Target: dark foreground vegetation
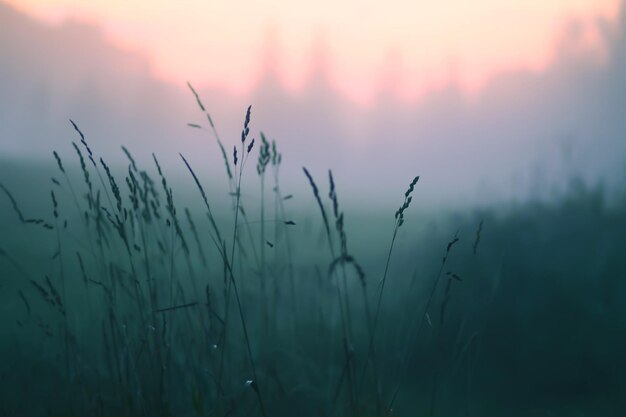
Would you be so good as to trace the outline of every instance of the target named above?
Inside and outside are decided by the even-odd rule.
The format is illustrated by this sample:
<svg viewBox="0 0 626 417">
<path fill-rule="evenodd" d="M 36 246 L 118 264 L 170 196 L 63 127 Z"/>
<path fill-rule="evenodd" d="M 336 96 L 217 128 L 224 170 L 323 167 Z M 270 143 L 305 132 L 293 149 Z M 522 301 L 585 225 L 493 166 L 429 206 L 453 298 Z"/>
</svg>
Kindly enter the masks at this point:
<svg viewBox="0 0 626 417">
<path fill-rule="evenodd" d="M 195 196 L 181 203 L 156 155 L 151 166 L 139 166 L 125 148 L 127 171 L 114 170 L 99 158 L 78 126 L 74 124 L 73 159 L 54 153 L 52 178 L 44 192 L 39 188 L 15 189 L 15 177 L 33 174 L 18 166 L 2 171 L 0 194 L 0 416 L 546 416 L 622 416 L 626 411 L 626 276 L 626 202 L 614 197 L 609 204 L 602 190 L 575 186 L 560 202 L 526 204 L 505 210 L 485 210 L 430 221 L 415 210 L 419 195 L 419 178 L 406 178 L 406 194 L 398 196 L 398 211 L 359 217 L 341 206 L 341 179 L 303 169 L 299 203 L 316 208 L 314 218 L 280 188 L 281 155 L 275 143 L 250 134 L 250 108 L 234 148 L 222 141 L 198 98 L 217 149 L 223 156 L 226 185 L 218 190 L 182 155 L 178 169 L 184 169 Z M 239 191 L 246 181 L 261 185 L 257 194 L 247 195 Z M 382 219 L 389 225 L 385 230 L 373 226 Z"/>
</svg>

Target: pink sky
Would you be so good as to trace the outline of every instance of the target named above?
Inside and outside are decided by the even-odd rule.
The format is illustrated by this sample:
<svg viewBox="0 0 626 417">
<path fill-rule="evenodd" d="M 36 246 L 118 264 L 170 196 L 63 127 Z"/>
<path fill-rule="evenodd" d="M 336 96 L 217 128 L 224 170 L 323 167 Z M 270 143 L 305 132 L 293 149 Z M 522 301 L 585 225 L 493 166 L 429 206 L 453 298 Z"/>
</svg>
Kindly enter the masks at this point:
<svg viewBox="0 0 626 417">
<path fill-rule="evenodd" d="M 54 25 L 69 17 L 97 23 L 117 45 L 142 50 L 150 57 L 156 76 L 179 83 L 190 80 L 199 85 L 220 85 L 238 93 L 245 93 L 257 79 L 270 39 L 276 40 L 280 77 L 288 88 L 298 90 L 304 84 L 314 60 L 316 45 L 327 52 L 326 60 L 333 85 L 355 100 L 366 102 L 376 91 L 383 77 L 397 81 L 402 87 L 401 94 L 408 98 L 454 79 L 469 91 L 476 90 L 491 74 L 505 69 L 518 68 L 540 69 L 549 62 L 567 18 L 577 18 L 589 23 L 598 17 L 615 20 L 620 0 L 447 0 L 443 1 L 393 0 L 382 1 L 359 0 L 322 0 L 303 2 L 288 0 L 245 1 L 241 0 L 138 0 L 12 0 L 8 3 Z M 584 37 L 593 48 L 596 34 L 590 30 Z"/>
</svg>

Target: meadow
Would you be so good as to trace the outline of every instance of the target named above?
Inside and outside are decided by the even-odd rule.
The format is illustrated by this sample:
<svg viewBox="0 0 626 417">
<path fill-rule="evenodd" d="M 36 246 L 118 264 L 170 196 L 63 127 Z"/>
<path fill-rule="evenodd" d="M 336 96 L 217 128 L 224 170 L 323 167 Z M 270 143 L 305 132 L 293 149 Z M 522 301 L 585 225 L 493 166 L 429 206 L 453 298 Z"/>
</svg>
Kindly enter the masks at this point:
<svg viewBox="0 0 626 417">
<path fill-rule="evenodd" d="M 281 145 L 251 130 L 253 111 L 246 110 L 240 138 L 221 138 L 197 93 L 194 98 L 207 123 L 188 127 L 207 131 L 207 151 L 222 155 L 222 178 L 207 177 L 205 167 L 192 165 L 184 153 L 166 166 L 153 153 L 143 166 L 125 147 L 111 165 L 101 157 L 78 121 L 67 124 L 73 138 L 66 149 L 55 150 L 48 165 L 3 161 L 0 167 L 0 382 L 0 416 L 15 416 L 622 416 L 626 410 L 626 304 L 625 266 L 626 199 L 573 180 L 568 192 L 552 201 L 527 201 L 507 206 L 436 212 L 420 208 L 420 177 L 396 179 L 405 188 L 388 212 L 341 204 L 351 192 L 325 167 L 303 167 L 299 189 L 281 189 Z"/>
</svg>

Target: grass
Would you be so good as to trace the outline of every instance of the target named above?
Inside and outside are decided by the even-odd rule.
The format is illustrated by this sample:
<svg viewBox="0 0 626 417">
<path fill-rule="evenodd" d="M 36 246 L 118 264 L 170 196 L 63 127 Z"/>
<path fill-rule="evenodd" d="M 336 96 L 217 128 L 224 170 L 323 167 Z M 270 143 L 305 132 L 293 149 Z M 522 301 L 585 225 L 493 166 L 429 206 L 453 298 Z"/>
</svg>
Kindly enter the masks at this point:
<svg viewBox="0 0 626 417">
<path fill-rule="evenodd" d="M 623 263 L 619 243 L 626 228 L 626 204 L 607 205 L 601 191 L 582 189 L 556 206 L 527 206 L 503 216 L 492 210 L 443 223 L 445 229 L 427 237 L 421 226 L 432 221 L 413 211 L 419 198 L 418 176 L 410 182 L 398 211 L 382 215 L 392 239 L 386 243 L 371 221 L 349 221 L 352 213 L 340 206 L 341 182 L 328 170 L 328 195 L 306 167 L 297 199 L 280 189 L 281 157 L 277 143 L 260 134 L 258 140 L 251 135 L 252 109 L 247 108 L 241 134 L 230 157 L 200 96 L 189 86 L 208 125 L 190 124 L 191 128 L 208 131 L 223 159 L 225 184 L 221 191 L 181 154 L 180 167 L 164 167 L 153 153 L 153 166 L 143 168 L 125 147 L 126 170 L 116 169 L 97 156 L 77 122 L 70 122 L 78 138 L 73 144 L 73 163 L 54 150 L 54 173 L 45 195 L 35 188 L 16 189 L 0 184 L 3 227 L 10 232 L 0 239 L 0 298 L 5 308 L 0 349 L 5 361 L 0 370 L 5 386 L 0 394 L 0 415 L 203 416 L 259 415 L 263 416 L 518 415 L 607 415 L 625 405 L 618 392 L 626 386 L 621 373 L 626 367 L 620 348 L 625 346 Z M 193 198 L 172 186 L 167 173 L 183 168 L 195 193 Z M 40 203 L 21 205 L 19 197 L 31 193 Z M 258 194 L 242 193 L 243 185 L 258 183 Z M 303 214 L 294 201 L 317 209 Z"/>
</svg>

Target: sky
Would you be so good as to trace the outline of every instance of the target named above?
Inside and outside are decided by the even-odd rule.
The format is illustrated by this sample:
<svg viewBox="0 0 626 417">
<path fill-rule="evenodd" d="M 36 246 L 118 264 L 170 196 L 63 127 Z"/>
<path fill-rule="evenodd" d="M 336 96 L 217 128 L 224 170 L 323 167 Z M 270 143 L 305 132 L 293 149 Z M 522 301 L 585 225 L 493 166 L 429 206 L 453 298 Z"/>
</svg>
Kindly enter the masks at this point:
<svg viewBox="0 0 626 417">
<path fill-rule="evenodd" d="M 552 62 L 555 44 L 566 20 L 575 18 L 585 21 L 602 19 L 614 20 L 619 10 L 619 0 L 534 0 L 512 1 L 490 0 L 456 0 L 434 1 L 402 0 L 373 1 L 369 0 L 322 0 L 305 2 L 289 0 L 246 1 L 242 0 L 9 0 L 9 4 L 48 23 L 57 23 L 70 19 L 95 23 L 119 47 L 140 52 L 149 58 L 154 75 L 159 78 L 180 84 L 190 80 L 201 85 L 220 86 L 240 95 L 249 92 L 270 56 L 283 85 L 293 91 L 301 90 L 317 65 L 327 65 L 331 84 L 346 96 L 362 104 L 371 103 L 383 80 L 390 78 L 401 80 L 400 97 L 411 100 L 453 80 L 467 92 L 477 92 L 494 73 L 516 68 L 541 70 Z M 583 35 L 587 44 L 600 50 L 599 35 L 591 30 Z"/>
<path fill-rule="evenodd" d="M 238 143 L 246 108 L 252 104 L 252 133 L 258 140 L 260 130 L 277 142 L 284 157 L 282 171 L 287 186 L 296 193 L 303 185 L 302 165 L 318 177 L 331 168 L 339 184 L 361 208 L 393 202 L 415 175 L 421 175 L 420 196 L 422 203 L 457 205 L 486 204 L 563 195 L 577 178 L 592 186 L 601 185 L 622 192 L 626 165 L 626 1 L 547 1 L 500 2 L 484 1 L 445 3 L 446 8 L 429 3 L 413 9 L 390 0 L 380 10 L 377 3 L 342 1 L 334 8 L 324 0 L 313 6 L 275 0 L 248 4 L 233 2 L 191 4 L 183 2 L 85 2 L 25 0 L 16 5 L 0 2 L 0 163 L 27 161 L 45 166 L 55 149 L 64 158 L 74 159 L 71 141 L 77 138 L 67 119 L 77 121 L 98 153 L 121 173 L 127 167 L 119 145 L 127 146 L 139 160 L 150 165 L 152 151 L 176 174 L 187 181 L 178 153 L 182 153 L 209 178 L 223 178 L 223 159 L 209 131 L 189 128 L 188 123 L 201 124 L 206 122 L 185 82 L 193 82 L 228 148 Z"/>
</svg>

